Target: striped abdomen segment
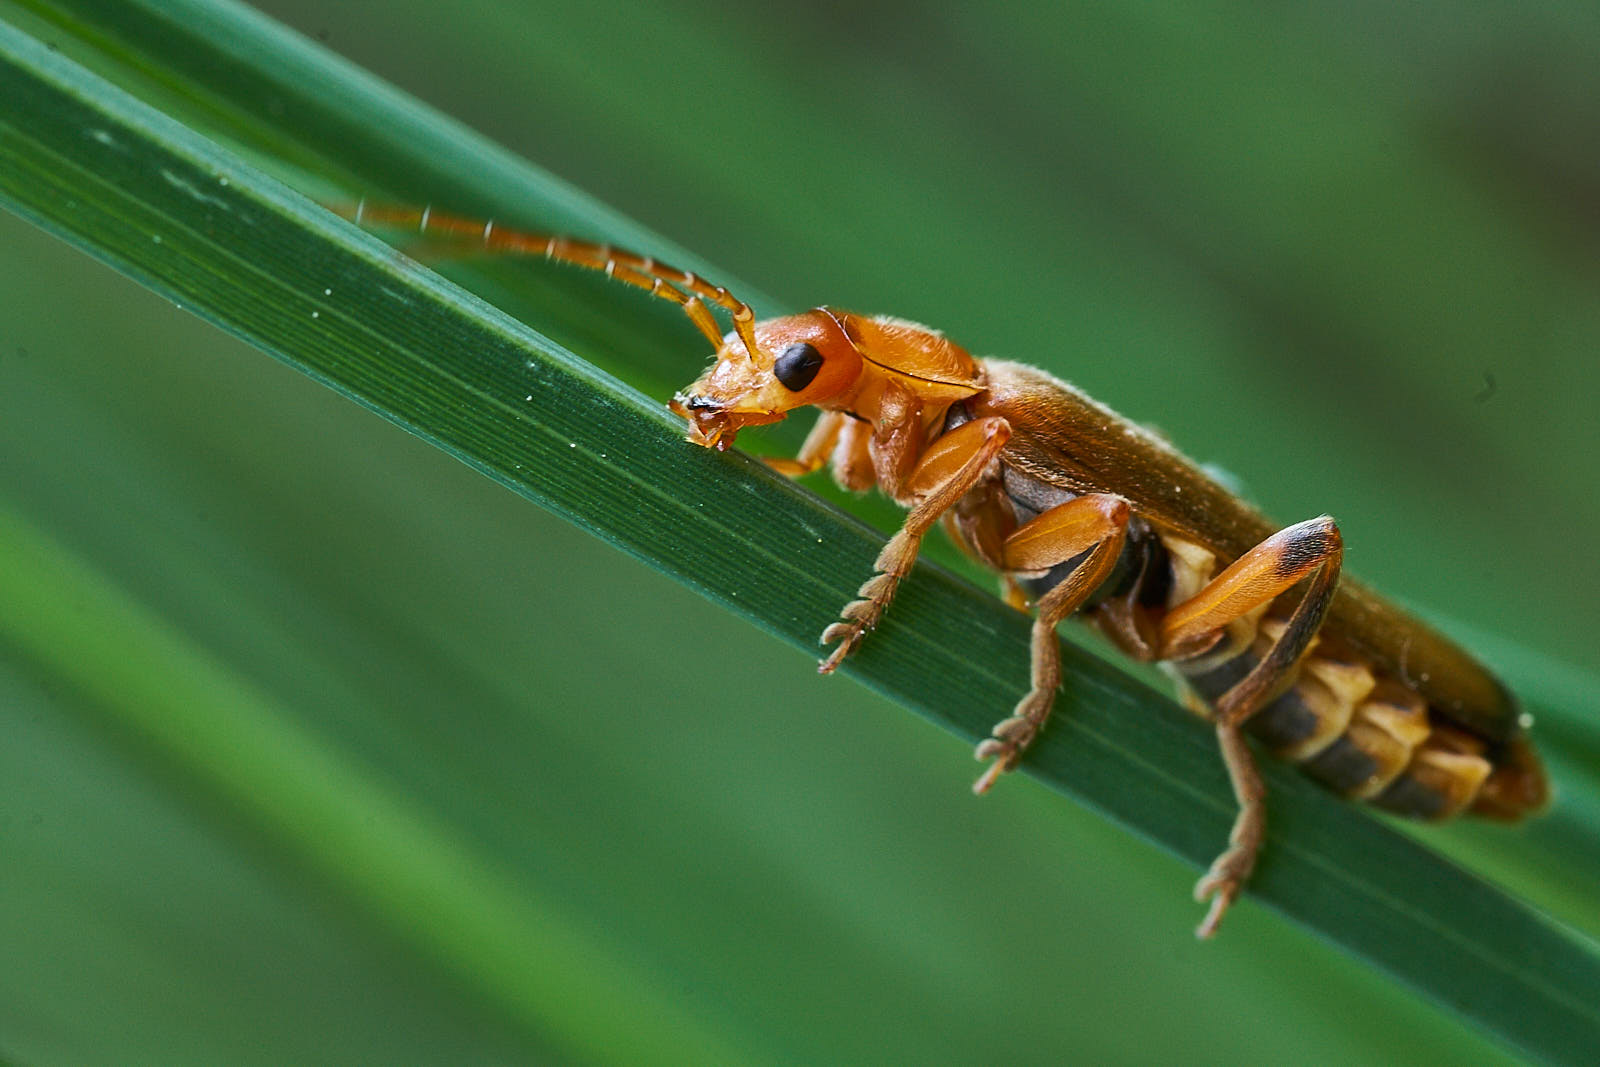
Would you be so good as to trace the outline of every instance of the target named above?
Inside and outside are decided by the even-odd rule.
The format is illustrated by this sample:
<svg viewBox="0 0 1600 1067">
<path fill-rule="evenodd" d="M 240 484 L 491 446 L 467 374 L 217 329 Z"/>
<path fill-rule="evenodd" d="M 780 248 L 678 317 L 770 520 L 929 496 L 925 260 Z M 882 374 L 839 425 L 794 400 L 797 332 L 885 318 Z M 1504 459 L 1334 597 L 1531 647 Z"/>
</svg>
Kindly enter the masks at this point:
<svg viewBox="0 0 1600 1067">
<path fill-rule="evenodd" d="M 1301 663 L 1293 684 L 1248 720 L 1245 728 L 1276 756 L 1295 763 L 1331 789 L 1405 816 L 1444 819 L 1469 808 L 1495 768 L 1486 742 L 1431 715 L 1425 702 L 1414 690 L 1380 674 L 1358 658 L 1322 653 L 1314 646 Z M 1249 646 L 1174 664 L 1177 671 L 1201 697 L 1212 702 L 1247 673 L 1264 655 L 1284 626 L 1278 619 L 1264 618 Z"/>
</svg>

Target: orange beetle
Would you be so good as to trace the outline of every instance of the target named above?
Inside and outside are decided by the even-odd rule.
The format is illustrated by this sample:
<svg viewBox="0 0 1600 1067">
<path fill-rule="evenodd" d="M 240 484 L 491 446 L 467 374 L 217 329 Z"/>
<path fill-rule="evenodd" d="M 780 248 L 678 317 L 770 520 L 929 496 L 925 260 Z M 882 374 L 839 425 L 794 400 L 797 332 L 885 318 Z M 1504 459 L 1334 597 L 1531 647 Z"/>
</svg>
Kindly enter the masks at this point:
<svg viewBox="0 0 1600 1067">
<path fill-rule="evenodd" d="M 1210 936 L 1252 872 L 1264 834 L 1264 791 L 1245 733 L 1331 788 L 1399 814 L 1439 820 L 1463 812 L 1515 820 L 1544 806 L 1548 788 L 1514 697 L 1461 648 L 1340 573 L 1344 546 L 1336 523 L 1325 515 L 1280 530 L 1156 436 L 1038 369 L 1006 361 L 976 359 L 934 329 L 886 316 L 864 316 L 827 307 L 757 323 L 749 306 L 695 275 L 633 253 L 562 237 L 504 230 L 484 222 L 408 208 L 367 208 L 348 213 L 358 222 L 402 226 L 498 252 L 538 255 L 598 270 L 680 305 L 716 349 L 713 365 L 670 404 L 688 423 L 688 441 L 725 451 L 743 428 L 776 422 L 798 407 L 816 406 L 822 413 L 795 459 L 768 459 L 773 468 L 795 477 L 829 464 L 839 485 L 859 492 L 875 486 L 910 512 L 877 558 L 874 573 L 821 636 L 833 649 L 818 669 L 831 673 L 877 623 L 936 521 L 974 558 L 1000 573 L 1007 601 L 1033 611 L 1031 687 L 974 753 L 991 764 L 973 787 L 980 794 L 1016 765 L 1047 720 L 1061 677 L 1057 624 L 1079 613 L 1133 659 L 1164 662 L 1179 681 L 1187 703 L 1213 723 L 1239 806 L 1229 845 L 1196 886 L 1196 897 L 1212 903 L 1197 933 Z M 723 336 L 707 304 L 729 311 L 735 329 Z"/>
</svg>

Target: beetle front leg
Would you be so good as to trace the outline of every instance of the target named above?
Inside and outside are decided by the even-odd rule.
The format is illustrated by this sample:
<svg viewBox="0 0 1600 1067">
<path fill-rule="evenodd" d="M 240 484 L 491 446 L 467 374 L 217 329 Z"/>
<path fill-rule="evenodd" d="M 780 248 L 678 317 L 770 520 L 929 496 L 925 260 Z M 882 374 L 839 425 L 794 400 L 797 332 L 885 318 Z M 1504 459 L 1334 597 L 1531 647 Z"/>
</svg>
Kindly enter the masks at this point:
<svg viewBox="0 0 1600 1067">
<path fill-rule="evenodd" d="M 975 758 L 995 761 L 974 784 L 974 793 L 985 794 L 1000 774 L 1012 770 L 1044 725 L 1061 682 L 1060 652 L 1056 626 L 1078 609 L 1108 577 L 1123 548 L 1129 516 L 1129 504 L 1119 496 L 1092 494 L 1069 500 L 1033 518 L 1010 535 L 1002 546 L 1002 565 L 1007 572 L 1040 571 L 1079 558 L 1069 573 L 1037 602 L 1031 642 L 1031 688 L 1014 709 L 1012 716 L 995 725 L 991 736 L 975 747 Z"/>
<path fill-rule="evenodd" d="M 1265 833 L 1265 790 L 1241 730 L 1242 725 L 1278 692 L 1313 639 L 1332 600 L 1342 562 L 1342 539 L 1335 521 L 1325 516 L 1286 528 L 1263 541 L 1220 573 L 1193 597 L 1169 609 L 1161 624 L 1162 657 L 1180 659 L 1206 652 L 1226 626 L 1309 579 L 1309 585 L 1276 642 L 1246 676 L 1218 697 L 1211 708 L 1219 743 L 1239 807 L 1228 847 L 1195 886 L 1197 900 L 1211 899 L 1210 909 L 1196 932 L 1201 939 L 1210 937 L 1252 873 Z"/>
<path fill-rule="evenodd" d="M 775 456 L 763 457 L 763 461 L 774 471 L 788 477 L 797 478 L 821 468 L 827 461 L 849 418 L 841 411 L 822 411 L 795 457 L 791 458 Z"/>
<path fill-rule="evenodd" d="M 895 593 L 898 583 L 913 566 L 923 537 L 939 518 L 978 482 L 1010 437 L 1010 424 L 1002 417 L 976 419 L 939 438 L 924 452 L 906 483 L 906 491 L 917 500 L 902 527 L 886 544 L 875 562 L 876 573 L 859 588 L 858 597 L 841 610 L 841 620 L 830 625 L 821 635 L 821 644 L 838 644 L 819 665 L 819 673 L 832 673 L 877 623 Z"/>
</svg>

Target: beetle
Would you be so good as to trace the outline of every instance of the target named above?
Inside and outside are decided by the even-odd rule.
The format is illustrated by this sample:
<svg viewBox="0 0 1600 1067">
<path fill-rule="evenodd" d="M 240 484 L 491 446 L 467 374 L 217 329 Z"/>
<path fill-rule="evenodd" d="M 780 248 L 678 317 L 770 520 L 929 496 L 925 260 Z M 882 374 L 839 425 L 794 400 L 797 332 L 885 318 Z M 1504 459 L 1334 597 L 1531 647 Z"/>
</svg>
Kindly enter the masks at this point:
<svg viewBox="0 0 1600 1067">
<path fill-rule="evenodd" d="M 491 252 L 539 256 L 595 270 L 679 305 L 714 348 L 712 366 L 670 401 L 692 444 L 726 451 L 744 428 L 777 422 L 798 408 L 817 407 L 821 414 L 795 457 L 766 461 L 794 478 L 828 466 L 840 486 L 858 493 L 875 487 L 909 512 L 874 562 L 874 571 L 820 638 L 831 650 L 818 669 L 833 672 L 879 621 L 936 523 L 971 557 L 1000 574 L 1004 599 L 1032 613 L 1030 689 L 974 751 L 988 766 L 973 786 L 980 795 L 1019 763 L 1048 720 L 1062 677 L 1056 627 L 1069 616 L 1081 616 L 1132 659 L 1160 663 L 1175 677 L 1186 703 L 1211 722 L 1238 806 L 1228 845 L 1195 886 L 1195 897 L 1210 904 L 1196 934 L 1209 938 L 1248 881 L 1265 835 L 1265 790 L 1245 734 L 1336 792 L 1403 816 L 1440 820 L 1465 812 L 1510 821 L 1537 812 L 1548 800 L 1547 778 L 1525 732 L 1527 720 L 1510 692 L 1469 653 L 1342 573 L 1343 543 L 1337 523 L 1326 514 L 1280 529 L 1159 437 L 1041 370 L 1011 361 L 976 358 L 935 329 L 902 319 L 824 307 L 758 322 L 746 303 L 693 273 L 605 245 L 410 207 L 369 207 L 364 201 L 346 215 L 363 224 L 403 227 Z M 733 330 L 720 330 L 712 306 L 731 315 Z"/>
</svg>

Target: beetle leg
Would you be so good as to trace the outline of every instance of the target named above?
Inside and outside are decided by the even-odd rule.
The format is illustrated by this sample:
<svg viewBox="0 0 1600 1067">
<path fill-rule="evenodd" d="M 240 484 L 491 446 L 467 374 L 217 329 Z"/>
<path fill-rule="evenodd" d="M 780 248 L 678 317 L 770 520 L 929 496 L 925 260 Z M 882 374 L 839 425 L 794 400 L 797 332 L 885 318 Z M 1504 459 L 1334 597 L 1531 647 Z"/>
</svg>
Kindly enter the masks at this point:
<svg viewBox="0 0 1600 1067">
<path fill-rule="evenodd" d="M 1039 571 L 1077 559 L 1069 573 L 1037 602 L 1031 642 L 1032 686 L 1009 717 L 995 726 L 991 737 L 978 744 L 974 757 L 994 761 L 974 785 L 974 793 L 986 793 L 1000 774 L 1013 769 L 1048 717 L 1061 681 L 1060 652 L 1056 626 L 1079 608 L 1108 577 L 1123 548 L 1130 507 L 1124 499 L 1103 493 L 1072 498 L 1026 522 L 1005 540 L 1001 555 L 1006 572 Z"/>
<path fill-rule="evenodd" d="M 822 644 L 838 643 L 831 654 L 819 664 L 819 673 L 831 673 L 856 647 L 866 632 L 874 628 L 893 596 L 899 581 L 911 570 L 923 537 L 941 516 L 978 482 L 1010 437 L 1010 424 L 1002 417 L 989 417 L 972 421 L 937 439 L 924 453 L 904 487 L 917 500 L 900 531 L 888 541 L 875 562 L 876 573 L 859 588 L 858 596 L 841 611 L 841 620 L 830 625 L 821 635 Z"/>
<path fill-rule="evenodd" d="M 763 457 L 763 461 L 776 472 L 791 478 L 799 477 L 817 470 L 826 463 L 848 418 L 842 411 L 822 411 L 795 457 L 791 458 L 774 456 Z"/>
<path fill-rule="evenodd" d="M 959 435 L 959 429 L 928 444 L 924 427 L 922 401 L 912 389 L 891 378 L 877 397 L 877 415 L 873 421 L 868 450 L 877 483 L 883 493 L 903 506 L 912 505 L 943 476 L 952 461 L 960 463 L 959 448 L 970 447 L 971 435 Z M 967 444 L 957 446 L 952 437 Z"/>
<path fill-rule="evenodd" d="M 871 427 L 869 423 L 852 417 L 841 411 L 824 411 L 794 459 L 764 456 L 764 461 L 776 471 L 790 477 L 797 477 L 811 472 L 826 464 L 831 464 L 833 479 L 844 490 L 861 493 L 874 485 L 876 478 L 869 450 Z"/>
<path fill-rule="evenodd" d="M 1171 608 L 1161 622 L 1162 658 L 1185 658 L 1208 651 L 1227 624 L 1250 613 L 1309 578 L 1308 588 L 1293 610 L 1280 637 L 1247 675 L 1216 699 L 1211 710 L 1220 748 L 1239 807 L 1228 847 L 1195 886 L 1197 900 L 1211 899 L 1210 910 L 1196 932 L 1202 938 L 1211 936 L 1252 871 L 1265 833 L 1264 787 L 1240 727 L 1271 698 L 1288 678 L 1319 628 L 1330 604 L 1342 563 L 1342 540 L 1335 522 L 1326 516 L 1293 525 L 1273 535 L 1234 562 L 1191 598 Z"/>
<path fill-rule="evenodd" d="M 1219 720 L 1214 724 L 1219 745 L 1239 809 L 1230 833 L 1228 849 L 1218 856 L 1194 887 L 1194 898 L 1200 902 L 1211 901 L 1206 916 L 1196 930 L 1197 938 L 1208 939 L 1215 933 L 1223 916 L 1237 897 L 1253 870 L 1265 833 L 1265 788 L 1251 752 L 1243 737 L 1238 723 Z"/>
<path fill-rule="evenodd" d="M 1335 585 L 1342 557 L 1342 540 L 1334 520 L 1325 516 L 1292 525 L 1269 537 L 1217 575 L 1193 597 L 1170 608 L 1161 621 L 1161 659 L 1184 659 L 1208 650 L 1225 627 L 1315 574 L 1312 586 L 1289 620 L 1289 627 L 1271 651 L 1240 683 L 1217 700 L 1217 711 L 1225 713 L 1224 705 L 1255 704 L 1268 686 L 1281 680 L 1318 629 Z"/>
<path fill-rule="evenodd" d="M 832 474 L 836 484 L 849 492 L 863 492 L 871 488 L 877 480 L 870 449 L 871 435 L 871 423 L 845 415 L 837 440 L 832 459 Z"/>
</svg>

